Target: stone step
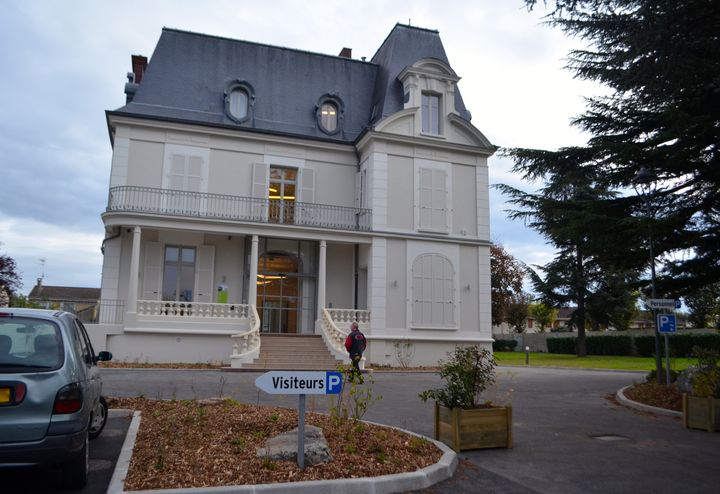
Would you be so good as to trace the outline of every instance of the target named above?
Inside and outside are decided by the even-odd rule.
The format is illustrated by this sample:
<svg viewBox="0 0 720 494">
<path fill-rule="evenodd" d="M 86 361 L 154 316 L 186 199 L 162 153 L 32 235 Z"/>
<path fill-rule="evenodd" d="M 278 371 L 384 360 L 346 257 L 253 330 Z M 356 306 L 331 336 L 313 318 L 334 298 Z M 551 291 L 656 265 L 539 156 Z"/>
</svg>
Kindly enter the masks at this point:
<svg viewBox="0 0 720 494">
<path fill-rule="evenodd" d="M 244 364 L 241 370 L 335 370 L 342 362 L 334 358 L 320 335 L 286 335 L 266 334 L 261 336 L 261 345 L 259 357 L 251 363 Z"/>
</svg>

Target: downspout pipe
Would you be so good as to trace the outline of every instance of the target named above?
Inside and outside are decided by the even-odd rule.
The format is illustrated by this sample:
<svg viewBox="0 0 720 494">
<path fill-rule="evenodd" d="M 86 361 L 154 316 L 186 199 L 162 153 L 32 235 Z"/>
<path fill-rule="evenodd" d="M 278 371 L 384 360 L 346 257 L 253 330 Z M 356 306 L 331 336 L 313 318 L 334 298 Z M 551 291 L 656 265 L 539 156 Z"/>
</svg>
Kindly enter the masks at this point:
<svg viewBox="0 0 720 494">
<path fill-rule="evenodd" d="M 116 234 L 109 237 L 104 238 L 103 242 L 102 242 L 100 250 L 103 255 L 105 254 L 105 245 L 107 241 L 112 240 L 121 236 L 122 230 L 121 228 L 118 228 Z"/>
</svg>

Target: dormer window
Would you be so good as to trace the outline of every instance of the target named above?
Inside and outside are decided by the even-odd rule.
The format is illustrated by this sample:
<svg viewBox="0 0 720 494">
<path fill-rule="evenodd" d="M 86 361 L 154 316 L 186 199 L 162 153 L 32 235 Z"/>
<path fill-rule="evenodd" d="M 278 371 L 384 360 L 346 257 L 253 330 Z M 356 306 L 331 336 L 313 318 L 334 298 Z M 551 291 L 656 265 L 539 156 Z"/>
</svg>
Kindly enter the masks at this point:
<svg viewBox="0 0 720 494">
<path fill-rule="evenodd" d="M 342 101 L 337 97 L 329 94 L 320 98 L 316 107 L 316 113 L 317 123 L 321 131 L 329 135 L 336 134 L 342 130 L 343 118 L 343 111 L 344 107 Z"/>
<path fill-rule="evenodd" d="M 247 117 L 248 107 L 248 102 L 249 100 L 247 92 L 243 89 L 238 88 L 232 91 L 229 96 L 229 112 L 232 117 L 237 120 L 243 120 Z"/>
<path fill-rule="evenodd" d="M 404 110 L 414 110 L 413 126 L 412 131 L 415 135 L 437 139 L 446 139 L 446 124 L 450 115 L 458 115 L 455 106 L 455 94 L 457 83 L 460 79 L 447 63 L 435 58 L 424 58 L 403 69 L 398 76 L 398 80 L 402 83 L 404 95 Z"/>
<path fill-rule="evenodd" d="M 337 129 L 337 124 L 338 112 L 337 107 L 334 103 L 330 102 L 325 102 L 321 107 L 321 124 L 327 131 L 332 132 Z"/>
<path fill-rule="evenodd" d="M 439 110 L 440 106 L 440 95 L 429 93 L 423 93 L 422 96 L 421 112 L 422 118 L 422 132 L 430 134 L 439 135 L 440 133 L 440 114 Z"/>
<path fill-rule="evenodd" d="M 237 80 L 230 83 L 227 87 L 225 93 L 225 112 L 229 118 L 238 123 L 242 123 L 246 121 L 251 117 L 254 101 L 254 92 L 251 85 L 244 81 Z"/>
</svg>

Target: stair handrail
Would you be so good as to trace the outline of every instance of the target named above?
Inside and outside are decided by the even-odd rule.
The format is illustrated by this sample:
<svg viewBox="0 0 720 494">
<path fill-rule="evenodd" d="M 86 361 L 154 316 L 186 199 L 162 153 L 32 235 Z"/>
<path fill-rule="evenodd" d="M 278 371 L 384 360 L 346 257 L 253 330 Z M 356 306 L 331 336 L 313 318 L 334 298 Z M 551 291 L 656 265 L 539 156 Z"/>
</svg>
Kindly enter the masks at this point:
<svg viewBox="0 0 720 494">
<path fill-rule="evenodd" d="M 341 330 L 335 323 L 328 309 L 323 308 L 322 313 L 321 326 L 323 339 L 335 357 L 345 362 L 349 362 L 349 357 L 345 348 L 344 343 L 348 333 Z"/>
<path fill-rule="evenodd" d="M 231 339 L 236 340 L 233 346 L 233 351 L 231 359 L 243 362 L 249 362 L 255 359 L 259 355 L 261 342 L 260 333 L 260 318 L 255 305 L 250 305 L 249 315 L 250 317 L 250 329 L 246 332 L 231 335 Z"/>
</svg>

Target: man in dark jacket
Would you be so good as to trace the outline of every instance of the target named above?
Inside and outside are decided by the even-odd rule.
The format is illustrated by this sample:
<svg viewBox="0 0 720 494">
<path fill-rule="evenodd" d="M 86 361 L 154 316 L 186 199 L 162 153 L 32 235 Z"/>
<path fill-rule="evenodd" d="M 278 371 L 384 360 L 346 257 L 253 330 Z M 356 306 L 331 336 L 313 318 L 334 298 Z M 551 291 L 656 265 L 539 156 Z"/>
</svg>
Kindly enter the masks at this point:
<svg viewBox="0 0 720 494">
<path fill-rule="evenodd" d="M 359 325 L 354 321 L 351 326 L 351 331 L 348 335 L 345 341 L 345 347 L 348 352 L 354 368 L 359 373 L 359 363 L 362 357 L 362 355 L 367 346 L 365 336 L 359 330 Z"/>
</svg>

